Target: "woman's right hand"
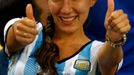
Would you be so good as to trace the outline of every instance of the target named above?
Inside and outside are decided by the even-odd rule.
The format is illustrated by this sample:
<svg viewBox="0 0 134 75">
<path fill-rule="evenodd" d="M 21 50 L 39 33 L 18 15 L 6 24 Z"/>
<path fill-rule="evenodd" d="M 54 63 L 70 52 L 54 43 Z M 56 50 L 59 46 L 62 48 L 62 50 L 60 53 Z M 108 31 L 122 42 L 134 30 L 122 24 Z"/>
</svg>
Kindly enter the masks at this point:
<svg viewBox="0 0 134 75">
<path fill-rule="evenodd" d="M 31 4 L 28 4 L 26 7 L 26 16 L 28 17 L 25 17 L 20 20 L 15 22 L 12 27 L 13 31 L 13 35 L 14 35 L 16 41 L 20 44 L 24 46 L 33 42 L 35 38 L 38 33 L 37 28 L 36 30 L 36 25 L 35 20 L 33 16 L 33 12 Z"/>
<path fill-rule="evenodd" d="M 33 42 L 36 37 L 37 33 L 38 35 L 38 30 L 36 28 L 35 17 L 34 19 L 32 5 L 30 4 L 29 3 L 26 7 L 26 17 L 22 18 L 21 19 L 14 22 L 12 26 L 7 33 L 6 42 L 7 47 L 8 51 L 8 54 L 11 54 L 23 48 L 29 44 Z"/>
</svg>

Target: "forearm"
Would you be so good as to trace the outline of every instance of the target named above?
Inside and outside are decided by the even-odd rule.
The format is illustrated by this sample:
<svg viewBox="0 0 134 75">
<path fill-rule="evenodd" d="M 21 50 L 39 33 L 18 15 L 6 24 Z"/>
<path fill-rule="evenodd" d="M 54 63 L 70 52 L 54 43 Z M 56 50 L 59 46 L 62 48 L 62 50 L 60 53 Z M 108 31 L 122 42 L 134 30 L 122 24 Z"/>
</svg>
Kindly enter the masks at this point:
<svg viewBox="0 0 134 75">
<path fill-rule="evenodd" d="M 99 64 L 103 65 L 107 67 L 115 66 L 119 64 L 119 63 L 123 57 L 122 47 L 121 49 L 121 47 L 117 48 L 115 48 L 111 47 L 109 43 L 105 42 L 99 53 L 98 58 L 98 60 Z"/>
<path fill-rule="evenodd" d="M 98 55 L 98 62 L 100 71 L 102 75 L 115 75 L 116 72 L 119 64 L 121 62 L 123 55 L 122 48 L 121 47 L 117 48 L 115 48 L 111 47 L 109 43 L 105 42 Z"/>
<path fill-rule="evenodd" d="M 9 31 L 7 33 L 6 43 L 9 53 L 11 54 L 23 48 L 25 46 L 23 46 L 18 42 L 16 41 L 13 31 L 12 27 L 10 27 Z"/>
</svg>

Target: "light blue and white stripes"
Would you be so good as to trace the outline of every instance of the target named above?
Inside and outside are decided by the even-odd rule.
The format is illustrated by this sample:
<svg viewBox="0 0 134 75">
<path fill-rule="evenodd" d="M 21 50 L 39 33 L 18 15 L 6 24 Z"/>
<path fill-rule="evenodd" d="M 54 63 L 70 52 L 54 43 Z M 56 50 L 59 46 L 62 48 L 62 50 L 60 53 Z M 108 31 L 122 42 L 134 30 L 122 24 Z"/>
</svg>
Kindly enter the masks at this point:
<svg viewBox="0 0 134 75">
<path fill-rule="evenodd" d="M 102 46 L 103 44 L 104 43 L 94 40 L 96 41 L 91 41 L 93 42 L 88 43 L 81 48 L 82 50 L 75 55 L 68 59 L 60 63 L 58 63 L 57 62 L 56 67 L 58 74 L 59 75 L 95 75 L 96 73 L 97 58 L 97 54 Z M 39 68 L 39 66 L 35 57 L 35 54 L 37 50 L 41 45 L 42 43 L 42 38 L 43 40 L 42 35 L 43 35 L 42 32 L 42 26 L 39 22 L 37 25 L 37 29 L 38 29 L 40 33 L 37 36 L 33 43 L 32 43 L 25 47 L 23 51 L 19 50 L 21 51 L 12 56 L 9 62 L 9 66 L 8 75 L 37 75 Z M 78 59 L 87 60 L 89 60 L 91 64 L 91 69 L 89 70 L 79 70 L 75 68 L 74 67 L 76 59 L 77 61 Z M 10 24 L 9 26 L 8 24 L 5 30 L 4 28 L 4 36 L 6 36 L 6 33 L 8 29 L 10 26 L 11 24 L 12 26 L 13 21 L 19 20 L 17 19 L 13 19 L 14 20 L 10 22 L 12 23 L 7 23 Z M 7 50 L 5 50 L 8 55 L 8 50 L 9 49 L 5 48 Z M 121 62 L 120 66 L 122 64 Z"/>
<path fill-rule="evenodd" d="M 80 52 L 71 58 L 62 62 L 57 64 L 56 66 L 58 73 L 58 75 L 87 75 L 88 71 L 80 71 L 74 68 L 74 64 L 77 59 L 83 59 L 90 60 L 90 46 L 93 44 L 91 43 L 88 44 L 83 48 L 82 49 Z"/>
<path fill-rule="evenodd" d="M 43 24 L 39 23 L 37 25 L 37 30 L 39 30 L 39 34 L 38 34 L 33 42 L 25 47 L 21 52 L 21 50 L 17 53 L 15 55 L 11 56 L 11 59 L 9 61 L 9 65 L 8 70 L 9 68 L 8 75 L 37 75 L 39 65 L 38 64 L 35 57 L 35 54 L 38 48 L 41 46 L 42 42 L 42 25 Z M 19 20 L 17 17 L 16 19 L 12 19 L 12 20 L 8 22 L 4 30 L 4 35 L 6 39 L 6 33 L 9 27 L 17 20 Z M 8 49 L 6 48 L 7 53 L 8 55 Z"/>
</svg>

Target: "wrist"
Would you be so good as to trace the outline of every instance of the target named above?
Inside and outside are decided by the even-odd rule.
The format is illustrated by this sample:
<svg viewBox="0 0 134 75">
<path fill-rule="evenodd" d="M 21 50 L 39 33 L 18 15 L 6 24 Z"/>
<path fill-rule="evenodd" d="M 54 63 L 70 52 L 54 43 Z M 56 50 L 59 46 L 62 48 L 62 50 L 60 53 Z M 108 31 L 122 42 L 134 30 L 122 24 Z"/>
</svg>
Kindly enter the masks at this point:
<svg viewBox="0 0 134 75">
<path fill-rule="evenodd" d="M 110 46 L 114 48 L 118 48 L 125 44 L 126 40 L 126 34 L 122 34 L 124 35 L 119 39 L 121 40 L 116 41 L 112 41 L 112 39 L 108 36 L 110 35 L 106 34 L 106 41 Z"/>
</svg>

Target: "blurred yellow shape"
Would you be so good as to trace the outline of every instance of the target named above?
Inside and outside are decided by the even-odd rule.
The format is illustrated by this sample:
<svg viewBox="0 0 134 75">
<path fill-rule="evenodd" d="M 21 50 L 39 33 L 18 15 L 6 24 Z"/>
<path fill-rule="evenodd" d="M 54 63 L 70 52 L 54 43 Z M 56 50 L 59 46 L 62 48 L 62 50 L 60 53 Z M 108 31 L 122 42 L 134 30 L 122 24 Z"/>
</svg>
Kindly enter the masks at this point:
<svg viewBox="0 0 134 75">
<path fill-rule="evenodd" d="M 0 52 L 3 48 L 1 44 L 0 43 Z"/>
</svg>

